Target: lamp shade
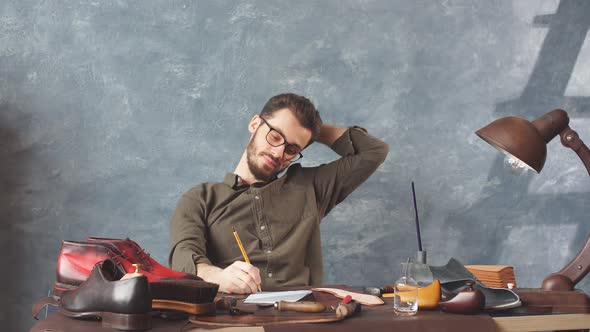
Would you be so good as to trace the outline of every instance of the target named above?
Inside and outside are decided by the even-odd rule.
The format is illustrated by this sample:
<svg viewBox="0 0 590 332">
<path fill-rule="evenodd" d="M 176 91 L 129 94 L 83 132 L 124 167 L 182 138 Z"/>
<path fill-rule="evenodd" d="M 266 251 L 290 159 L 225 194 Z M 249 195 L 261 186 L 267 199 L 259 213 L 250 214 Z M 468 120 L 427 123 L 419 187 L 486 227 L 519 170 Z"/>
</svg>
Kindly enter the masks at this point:
<svg viewBox="0 0 590 332">
<path fill-rule="evenodd" d="M 519 117 L 510 116 L 496 120 L 475 132 L 479 137 L 505 154 L 512 156 L 516 158 L 539 173 L 545 164 L 547 150 L 545 141 L 538 130 L 531 122 Z"/>
</svg>

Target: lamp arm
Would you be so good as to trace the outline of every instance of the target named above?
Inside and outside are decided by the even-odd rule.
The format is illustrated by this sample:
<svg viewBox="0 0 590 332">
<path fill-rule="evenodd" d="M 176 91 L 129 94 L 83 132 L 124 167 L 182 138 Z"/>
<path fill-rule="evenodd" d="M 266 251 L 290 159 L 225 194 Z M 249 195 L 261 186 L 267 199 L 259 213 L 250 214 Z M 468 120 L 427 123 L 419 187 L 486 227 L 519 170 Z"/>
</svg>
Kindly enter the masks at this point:
<svg viewBox="0 0 590 332">
<path fill-rule="evenodd" d="M 566 147 L 568 147 L 575 151 L 586 168 L 590 176 L 590 150 L 579 137 L 576 131 L 572 130 L 568 125 L 560 134 L 561 143 Z"/>
<path fill-rule="evenodd" d="M 583 279 L 590 271 L 590 236 L 585 245 L 571 262 L 569 263 L 558 272 L 548 276 L 543 280 L 542 287 L 543 290 L 565 291 L 573 289 L 577 283 Z M 567 126 L 560 134 L 560 138 L 563 145 L 575 151 L 590 174 L 590 149 L 585 145 L 576 132 Z"/>
<path fill-rule="evenodd" d="M 590 150 L 584 143 L 583 146 L 578 150 L 576 152 L 580 158 L 583 162 L 590 176 Z"/>
<path fill-rule="evenodd" d="M 585 245 L 571 262 L 560 270 L 557 274 L 566 277 L 573 282 L 572 289 L 577 283 L 583 279 L 590 270 L 590 236 Z"/>
</svg>

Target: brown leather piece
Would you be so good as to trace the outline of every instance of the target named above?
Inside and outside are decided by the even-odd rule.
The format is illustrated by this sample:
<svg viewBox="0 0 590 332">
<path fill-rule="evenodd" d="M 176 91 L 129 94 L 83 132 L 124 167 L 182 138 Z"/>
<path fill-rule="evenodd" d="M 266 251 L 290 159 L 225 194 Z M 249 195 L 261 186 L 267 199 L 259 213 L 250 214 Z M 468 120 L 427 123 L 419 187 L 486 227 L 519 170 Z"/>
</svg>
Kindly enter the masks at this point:
<svg viewBox="0 0 590 332">
<path fill-rule="evenodd" d="M 201 317 L 199 316 L 191 317 L 190 322 L 197 325 L 214 326 L 218 327 L 223 326 L 264 326 L 266 327 L 272 325 L 297 325 L 305 323 L 323 323 L 336 322 L 343 319 L 336 316 L 333 312 L 330 314 L 309 314 L 290 312 L 272 312 L 268 312 L 263 314 L 258 313 L 255 315 L 240 315 L 234 316 L 226 315 L 206 316 Z"/>
<path fill-rule="evenodd" d="M 292 311 L 279 311 L 272 307 L 260 307 L 253 304 L 244 304 L 243 300 L 246 296 L 232 296 L 238 299 L 237 304 L 237 309 L 248 312 L 253 312 L 253 314 L 237 315 L 230 315 L 228 311 L 218 311 L 215 316 L 191 316 L 189 320 L 196 325 L 201 326 L 256 326 L 283 325 L 293 324 L 298 325 L 304 323 L 323 323 L 341 321 L 343 318 L 337 317 L 335 312 L 329 309 L 323 312 L 317 313 L 304 313 Z M 323 303 L 328 308 L 332 305 L 337 304 L 341 300 L 330 294 L 317 292 L 313 292 L 314 296 L 318 302 Z M 233 297 L 229 295 L 226 297 Z"/>
<path fill-rule="evenodd" d="M 364 305 L 383 305 L 384 301 L 380 297 L 373 295 L 360 293 L 356 292 L 352 292 L 345 290 L 337 288 L 325 288 L 312 288 L 312 291 L 317 292 L 326 292 L 334 295 L 339 298 L 344 298 L 348 295 L 352 296 L 352 299 Z"/>
<path fill-rule="evenodd" d="M 59 302 L 56 298 L 52 297 L 43 297 L 35 302 L 32 306 L 32 315 L 35 319 L 39 319 L 37 317 L 41 311 L 42 310 L 47 306 L 49 305 L 57 307 L 59 307 Z"/>
</svg>

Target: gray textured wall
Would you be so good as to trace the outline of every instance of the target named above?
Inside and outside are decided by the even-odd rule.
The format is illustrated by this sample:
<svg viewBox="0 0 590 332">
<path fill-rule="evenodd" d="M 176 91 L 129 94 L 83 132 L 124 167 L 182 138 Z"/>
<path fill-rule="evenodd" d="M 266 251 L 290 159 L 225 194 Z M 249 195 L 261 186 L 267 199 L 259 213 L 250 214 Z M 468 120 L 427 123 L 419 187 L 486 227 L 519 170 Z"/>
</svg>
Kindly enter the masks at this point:
<svg viewBox="0 0 590 332">
<path fill-rule="evenodd" d="M 549 144 L 547 165 L 541 174 L 518 176 L 504 169 L 500 156 L 472 133 L 495 118 L 512 114 L 532 119 L 556 107 L 565 108 L 582 139 L 590 143 L 590 2 L 581 0 L 511 1 L 238 1 L 48 1 L 3 0 L 0 4 L 0 202 L 2 266 L 0 320 L 13 331 L 24 330 L 32 324 L 28 308 L 34 299 L 48 293 L 54 280 L 55 263 L 61 239 L 81 240 L 88 235 L 133 238 L 164 263 L 168 252 L 168 221 L 179 195 L 196 183 L 221 180 L 226 171 L 233 171 L 248 138 L 246 123 L 272 94 L 289 91 L 307 95 L 316 103 L 326 123 L 364 126 L 391 146 L 390 156 L 374 176 L 327 217 L 322 228 L 327 283 L 366 284 L 377 285 L 391 282 L 399 271 L 399 262 L 416 251 L 410 181 L 416 182 L 425 246 L 432 264 L 443 265 L 451 256 L 469 264 L 514 264 L 520 286 L 538 287 L 544 276 L 564 266 L 584 244 L 590 229 L 587 210 L 590 179 L 574 153 L 561 147 L 557 140 Z M 312 165 L 333 159 L 336 155 L 323 146 L 311 146 L 302 163 Z M 587 279 L 579 287 L 589 289 Z"/>
</svg>

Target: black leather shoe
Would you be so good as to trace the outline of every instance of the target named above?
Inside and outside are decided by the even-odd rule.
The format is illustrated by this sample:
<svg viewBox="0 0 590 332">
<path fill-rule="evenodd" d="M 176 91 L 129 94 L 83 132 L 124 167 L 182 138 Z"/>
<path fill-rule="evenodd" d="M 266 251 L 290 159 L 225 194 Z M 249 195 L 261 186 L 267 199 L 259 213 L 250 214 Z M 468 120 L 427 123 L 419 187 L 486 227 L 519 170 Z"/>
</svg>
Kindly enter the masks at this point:
<svg viewBox="0 0 590 332">
<path fill-rule="evenodd" d="M 59 311 L 66 316 L 76 318 L 101 318 L 103 327 L 108 327 L 123 330 L 136 330 L 149 329 L 151 325 L 151 317 L 150 313 L 152 300 L 149 283 L 145 276 L 138 276 L 123 280 L 121 275 L 112 260 L 108 259 L 100 263 L 97 263 L 91 273 L 89 278 L 76 289 L 64 291 L 61 295 Z"/>
</svg>

